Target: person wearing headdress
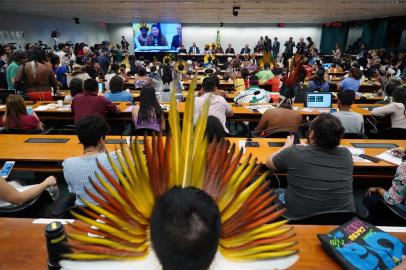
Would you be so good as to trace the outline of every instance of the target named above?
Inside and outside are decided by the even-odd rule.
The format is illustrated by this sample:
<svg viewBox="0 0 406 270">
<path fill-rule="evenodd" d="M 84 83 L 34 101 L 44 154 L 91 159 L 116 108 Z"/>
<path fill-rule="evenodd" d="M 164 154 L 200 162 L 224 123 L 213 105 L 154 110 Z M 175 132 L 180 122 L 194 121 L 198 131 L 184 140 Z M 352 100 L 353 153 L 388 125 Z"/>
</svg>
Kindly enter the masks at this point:
<svg viewBox="0 0 406 270">
<path fill-rule="evenodd" d="M 148 28 L 147 24 L 143 23 L 140 28 L 140 33 L 136 38 L 136 47 L 145 46 L 146 46 L 146 40 L 147 42 L 149 28 Z"/>
<path fill-rule="evenodd" d="M 148 36 L 146 42 L 146 46 L 168 46 L 168 43 L 165 36 L 161 33 L 161 30 L 158 24 L 153 24 L 151 27 L 151 32 Z"/>
</svg>

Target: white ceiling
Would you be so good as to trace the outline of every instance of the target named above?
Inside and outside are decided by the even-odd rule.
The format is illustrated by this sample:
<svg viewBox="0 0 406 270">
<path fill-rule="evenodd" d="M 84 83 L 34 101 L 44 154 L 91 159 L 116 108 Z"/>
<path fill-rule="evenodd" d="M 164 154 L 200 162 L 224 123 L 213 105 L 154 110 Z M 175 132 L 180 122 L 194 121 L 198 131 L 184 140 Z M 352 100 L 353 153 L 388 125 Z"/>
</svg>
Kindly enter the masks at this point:
<svg viewBox="0 0 406 270">
<path fill-rule="evenodd" d="M 65 18 L 78 17 L 82 20 L 111 23 L 122 23 L 144 21 L 178 22 L 187 23 L 275 23 L 280 22 L 285 23 L 315 23 L 337 21 L 345 21 L 404 15 L 406 14 L 406 0 L 242 0 L 191 0 L 185 1 L 173 0 L 52 0 L 0 0 L 0 11 L 7 11 L 37 15 L 42 15 Z M 233 5 L 242 7 L 237 18 L 232 15 L 232 9 Z"/>
</svg>

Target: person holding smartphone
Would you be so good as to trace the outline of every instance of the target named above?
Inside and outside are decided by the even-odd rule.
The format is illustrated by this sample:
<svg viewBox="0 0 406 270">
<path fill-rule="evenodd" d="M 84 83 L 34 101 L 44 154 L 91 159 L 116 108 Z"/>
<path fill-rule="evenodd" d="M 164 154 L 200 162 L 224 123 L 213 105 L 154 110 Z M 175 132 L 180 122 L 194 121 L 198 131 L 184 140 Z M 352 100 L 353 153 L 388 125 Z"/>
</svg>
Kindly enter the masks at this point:
<svg viewBox="0 0 406 270">
<path fill-rule="evenodd" d="M 8 183 L 3 177 L 0 177 L 0 200 L 16 205 L 20 205 L 33 199 L 39 196 L 44 190 L 57 184 L 55 176 L 50 176 L 42 182 L 36 185 L 33 185 L 31 188 L 21 192 Z"/>
<path fill-rule="evenodd" d="M 29 131 L 30 130 L 43 130 L 42 124 L 38 117 L 32 109 L 32 107 L 27 109 L 25 105 L 24 100 L 20 95 L 15 95 L 13 94 L 8 96 L 6 103 L 6 107 L 4 116 L 0 118 L 0 127 L 4 127 L 5 130 L 14 129 Z"/>
</svg>

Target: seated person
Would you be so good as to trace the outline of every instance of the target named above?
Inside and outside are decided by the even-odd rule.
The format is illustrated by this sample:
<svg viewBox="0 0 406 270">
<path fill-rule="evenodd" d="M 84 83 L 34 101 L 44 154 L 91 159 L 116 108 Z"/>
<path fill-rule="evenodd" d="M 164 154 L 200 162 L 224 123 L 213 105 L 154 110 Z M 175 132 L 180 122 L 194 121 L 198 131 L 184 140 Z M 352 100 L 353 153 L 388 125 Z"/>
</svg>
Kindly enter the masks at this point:
<svg viewBox="0 0 406 270">
<path fill-rule="evenodd" d="M 353 160 L 350 151 L 346 148 L 342 147 L 338 147 L 344 130 L 339 120 L 330 114 L 321 114 L 311 122 L 308 138 L 308 145 L 293 145 L 294 140 L 293 136 L 289 136 L 287 141 L 284 146 L 269 157 L 267 161 L 267 166 L 272 170 L 287 171 L 287 189 L 280 191 L 279 199 L 287 208 L 286 216 L 293 219 L 303 219 L 314 215 L 332 212 L 355 212 L 353 193 Z"/>
<path fill-rule="evenodd" d="M 98 115 L 105 118 L 107 112 L 118 112 L 117 106 L 102 96 L 98 96 L 98 82 L 94 79 L 87 79 L 84 84 L 84 93 L 76 95 L 75 99 L 72 100 L 71 108 L 74 115 L 75 123 L 85 116 L 90 115 Z"/>
<path fill-rule="evenodd" d="M 119 75 L 117 75 L 111 78 L 109 87 L 110 89 L 110 93 L 106 93 L 105 96 L 109 101 L 114 102 L 128 102 L 132 103 L 133 102 L 133 98 L 131 94 L 123 90 L 124 86 L 124 82 L 123 78 Z"/>
<path fill-rule="evenodd" d="M 199 97 L 196 97 L 195 101 L 194 112 L 194 123 L 196 124 L 198 118 L 201 110 L 207 98 L 211 97 L 210 98 L 209 116 L 211 115 L 217 117 L 220 121 L 227 134 L 228 130 L 225 125 L 226 121 L 226 117 L 231 117 L 233 114 L 231 106 L 227 102 L 224 98 L 218 95 L 215 95 L 216 87 L 216 80 L 211 76 L 204 79 L 202 85 L 202 91 L 203 95 Z"/>
<path fill-rule="evenodd" d="M 137 74 L 134 79 L 135 87 L 137 89 L 141 89 L 143 86 L 151 83 L 151 78 L 147 76 L 147 72 L 145 68 L 144 67 L 140 67 L 138 70 Z"/>
<path fill-rule="evenodd" d="M 208 116 L 207 120 L 206 129 L 205 133 L 208 139 L 209 143 L 215 140 L 219 141 L 223 139 L 224 139 L 226 134 L 220 121 L 217 117 L 213 116 Z"/>
<path fill-rule="evenodd" d="M 258 77 L 255 75 L 251 75 L 249 79 L 250 86 L 251 87 L 246 90 L 238 95 L 234 98 L 234 102 L 239 104 L 246 103 L 269 103 L 270 98 L 270 94 L 266 90 L 262 89 L 258 86 L 259 82 Z"/>
<path fill-rule="evenodd" d="M 63 168 L 64 177 L 68 185 L 69 192 L 76 194 L 76 205 L 84 205 L 82 201 L 78 198 L 82 198 L 92 203 L 97 204 L 85 191 L 85 188 L 94 194 L 98 195 L 99 198 L 104 198 L 93 188 L 88 177 L 95 178 L 95 172 L 99 173 L 104 179 L 104 176 L 97 167 L 97 160 L 114 178 L 115 176 L 114 171 L 108 160 L 106 153 L 105 144 L 106 136 L 109 131 L 109 127 L 105 119 L 96 115 L 90 115 L 82 118 L 76 125 L 76 131 L 80 142 L 83 146 L 83 155 L 78 157 L 67 158 L 62 164 Z M 111 153 L 112 159 L 118 164 L 119 164 L 115 153 Z"/>
<path fill-rule="evenodd" d="M 150 85 L 146 85 L 141 89 L 140 98 L 140 104 L 133 107 L 132 115 L 134 124 L 137 129 L 148 129 L 153 130 L 159 132 L 165 130 L 165 118 L 164 113 L 156 97 L 154 88 Z"/>
<path fill-rule="evenodd" d="M 393 92 L 392 97 L 392 102 L 384 106 L 374 108 L 371 112 L 372 115 L 382 117 L 389 115 L 391 116 L 391 128 L 401 128 L 406 129 L 406 89 L 401 87 L 397 87 L 395 91 Z"/>
<path fill-rule="evenodd" d="M 359 89 L 362 76 L 362 72 L 359 69 L 352 67 L 349 72 L 347 77 L 337 85 L 337 90 L 340 91 L 349 90 L 356 91 L 356 93 Z"/>
<path fill-rule="evenodd" d="M 370 214 L 369 218 L 374 219 L 374 217 L 381 213 L 376 213 L 377 204 L 382 202 L 391 206 L 404 213 L 406 218 L 406 162 L 402 162 L 398 167 L 396 171 L 396 174 L 392 182 L 392 186 L 387 190 L 381 187 L 369 187 L 367 194 L 365 199 L 364 197 L 364 203 L 368 210 Z M 404 148 L 399 147 L 399 148 L 392 149 L 392 154 L 400 157 L 404 157 L 406 153 Z"/>
<path fill-rule="evenodd" d="M 43 130 L 43 126 L 38 117 L 32 109 L 32 107 L 28 112 L 24 100 L 20 95 L 12 94 L 8 96 L 6 103 L 5 113 L 3 117 L 0 117 L 0 127 L 4 127 L 6 129 L 4 130 L 15 129 L 27 131 L 34 130 Z"/>
<path fill-rule="evenodd" d="M 70 94 L 64 97 L 64 102 L 72 102 L 73 98 L 78 94 L 83 93 L 83 81 L 79 78 L 73 78 L 70 82 L 69 86 Z"/>
<path fill-rule="evenodd" d="M 83 71 L 82 67 L 78 64 L 74 64 L 72 67 L 72 71 L 71 73 L 67 75 L 67 84 L 70 85 L 70 81 L 75 78 L 78 78 L 82 80 L 84 84 L 84 81 L 91 78 L 89 74 L 84 71 Z"/>
<path fill-rule="evenodd" d="M 55 176 L 50 176 L 40 183 L 32 186 L 32 187 L 24 191 L 20 192 L 6 181 L 3 177 L 0 177 L 0 200 L 16 205 L 21 205 L 41 195 L 42 192 L 48 188 L 57 185 Z"/>
<path fill-rule="evenodd" d="M 274 91 L 275 92 L 280 90 L 280 86 L 281 82 L 279 77 L 275 76 L 275 74 L 270 69 L 270 65 L 271 64 L 268 63 L 264 64 L 264 69 L 255 74 L 259 80 L 259 85 L 271 85 L 272 87 L 272 91 Z"/>
<path fill-rule="evenodd" d="M 314 77 L 309 81 L 308 86 L 308 91 L 311 92 L 316 92 L 314 91 L 323 92 L 329 92 L 329 86 L 328 82 L 325 81 L 324 77 L 325 73 L 324 69 L 318 69 Z"/>
<path fill-rule="evenodd" d="M 345 130 L 344 134 L 345 133 L 349 133 L 364 134 L 364 120 L 362 115 L 356 112 L 351 112 L 351 107 L 354 102 L 355 96 L 355 92 L 350 90 L 338 92 L 337 97 L 338 99 L 337 104 L 339 111 L 332 114 L 339 119 L 341 123 Z"/>
<path fill-rule="evenodd" d="M 272 134 L 280 132 L 297 132 L 299 127 L 302 122 L 302 116 L 298 112 L 291 109 L 283 108 L 276 108 L 274 109 L 269 109 L 262 115 L 260 120 L 258 124 L 253 133 L 260 137 L 267 137 Z"/>
<path fill-rule="evenodd" d="M 105 87 L 107 91 L 110 91 L 110 82 L 113 77 L 117 75 L 119 75 L 120 72 L 119 65 L 115 63 L 111 65 L 110 70 L 113 73 L 106 74 L 105 77 L 106 82 L 105 83 Z"/>
</svg>

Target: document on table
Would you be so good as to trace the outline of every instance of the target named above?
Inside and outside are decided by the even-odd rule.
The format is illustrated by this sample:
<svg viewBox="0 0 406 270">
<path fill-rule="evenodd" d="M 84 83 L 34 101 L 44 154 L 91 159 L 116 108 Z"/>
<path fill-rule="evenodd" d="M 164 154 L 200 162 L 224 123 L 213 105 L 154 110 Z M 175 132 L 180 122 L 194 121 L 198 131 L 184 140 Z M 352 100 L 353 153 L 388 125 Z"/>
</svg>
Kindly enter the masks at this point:
<svg viewBox="0 0 406 270">
<path fill-rule="evenodd" d="M 65 225 L 69 223 L 74 223 L 75 219 L 52 219 L 42 218 L 38 218 L 40 219 L 36 219 L 31 223 L 36 224 L 49 224 L 53 222 L 59 222 Z"/>
<path fill-rule="evenodd" d="M 381 159 L 385 161 L 396 165 L 400 165 L 402 162 L 402 158 L 394 156 L 391 154 L 390 149 L 389 151 L 385 151 L 385 152 L 381 154 L 376 156 L 376 157 Z"/>
<path fill-rule="evenodd" d="M 364 149 L 360 148 L 350 147 L 341 145 L 340 147 L 346 147 L 351 153 L 353 160 L 353 162 L 362 162 L 371 163 L 371 161 L 369 160 L 364 159 L 358 156 L 365 153 Z"/>
<path fill-rule="evenodd" d="M 256 105 L 246 106 L 247 109 L 252 110 L 250 111 L 257 110 L 259 113 L 264 114 L 267 110 L 271 109 L 273 109 L 276 108 L 272 105 L 268 104 L 263 104 L 265 105 Z"/>
</svg>

